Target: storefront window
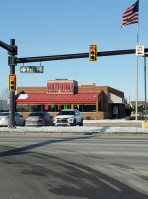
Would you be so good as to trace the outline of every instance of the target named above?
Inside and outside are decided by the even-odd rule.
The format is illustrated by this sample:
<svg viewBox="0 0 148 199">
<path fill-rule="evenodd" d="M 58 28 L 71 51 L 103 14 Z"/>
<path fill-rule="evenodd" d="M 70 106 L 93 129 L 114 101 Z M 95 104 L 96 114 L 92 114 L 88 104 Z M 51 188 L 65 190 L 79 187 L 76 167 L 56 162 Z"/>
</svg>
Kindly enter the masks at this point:
<svg viewBox="0 0 148 199">
<path fill-rule="evenodd" d="M 96 105 L 83 105 L 83 112 L 96 112 Z"/>
<path fill-rule="evenodd" d="M 29 103 L 29 112 L 34 112 L 41 111 L 41 105 L 30 105 Z"/>
<path fill-rule="evenodd" d="M 29 107 L 27 103 L 27 105 L 16 104 L 16 111 L 19 112 L 28 112 L 29 111 Z"/>
<path fill-rule="evenodd" d="M 16 111 L 19 112 L 35 112 L 39 111 L 54 112 L 58 112 L 63 109 L 77 109 L 81 112 L 96 112 L 96 105 L 82 104 L 38 104 L 40 105 L 34 104 L 28 104 L 24 105 L 16 104 Z"/>
</svg>

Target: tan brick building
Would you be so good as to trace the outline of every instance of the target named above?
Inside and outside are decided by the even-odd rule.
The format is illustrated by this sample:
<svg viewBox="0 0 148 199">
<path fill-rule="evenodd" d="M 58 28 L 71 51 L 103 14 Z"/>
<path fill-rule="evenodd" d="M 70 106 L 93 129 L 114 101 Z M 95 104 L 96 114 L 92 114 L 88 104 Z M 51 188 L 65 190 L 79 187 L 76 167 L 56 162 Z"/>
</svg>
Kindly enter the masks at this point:
<svg viewBox="0 0 148 199">
<path fill-rule="evenodd" d="M 98 119 L 96 120 L 104 119 L 121 118 L 125 116 L 124 93 L 116 89 L 106 86 L 96 86 L 92 83 L 78 84 L 78 82 L 74 80 L 61 79 L 51 80 L 47 81 L 47 87 L 17 87 L 16 104 L 16 111 L 21 113 L 25 118 L 30 112 L 37 111 L 45 111 L 49 112 L 53 117 L 62 109 L 75 108 L 79 110 L 85 119 Z"/>
</svg>

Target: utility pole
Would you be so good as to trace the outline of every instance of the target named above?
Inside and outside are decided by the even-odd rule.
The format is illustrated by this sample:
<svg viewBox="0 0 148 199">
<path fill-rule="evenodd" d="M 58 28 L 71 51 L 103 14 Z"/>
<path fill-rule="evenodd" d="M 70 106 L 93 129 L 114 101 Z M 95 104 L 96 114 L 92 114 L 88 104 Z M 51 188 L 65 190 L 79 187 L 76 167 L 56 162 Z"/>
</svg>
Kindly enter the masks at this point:
<svg viewBox="0 0 148 199">
<path fill-rule="evenodd" d="M 146 56 L 144 56 L 144 83 L 145 97 L 145 122 L 147 122 L 146 111 Z"/>
<path fill-rule="evenodd" d="M 148 54 L 145 54 L 144 59 L 144 84 L 145 98 L 145 122 L 147 122 L 147 107 L 146 109 L 147 101 L 146 88 L 146 57 L 148 57 Z"/>
</svg>

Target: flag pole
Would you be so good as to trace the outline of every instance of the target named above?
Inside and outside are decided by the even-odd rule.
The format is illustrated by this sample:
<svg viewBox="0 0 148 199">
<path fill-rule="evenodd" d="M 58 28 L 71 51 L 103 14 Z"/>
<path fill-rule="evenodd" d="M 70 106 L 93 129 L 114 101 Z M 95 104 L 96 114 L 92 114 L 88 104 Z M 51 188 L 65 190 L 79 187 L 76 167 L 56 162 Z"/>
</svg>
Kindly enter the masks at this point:
<svg viewBox="0 0 148 199">
<path fill-rule="evenodd" d="M 134 4 L 126 9 L 122 16 L 122 24 L 121 28 L 122 28 L 127 25 L 134 24 L 132 23 L 137 23 L 137 44 L 138 46 L 139 34 L 139 1 L 141 0 L 137 0 Z M 135 118 L 137 121 L 137 114 L 138 110 L 137 112 L 138 106 L 138 56 L 136 56 L 136 92 L 135 109 L 136 113 Z"/>
<path fill-rule="evenodd" d="M 138 56 L 136 56 L 136 119 L 137 121 L 138 107 Z M 139 21 L 138 19 L 137 28 L 137 46 L 139 42 Z"/>
</svg>

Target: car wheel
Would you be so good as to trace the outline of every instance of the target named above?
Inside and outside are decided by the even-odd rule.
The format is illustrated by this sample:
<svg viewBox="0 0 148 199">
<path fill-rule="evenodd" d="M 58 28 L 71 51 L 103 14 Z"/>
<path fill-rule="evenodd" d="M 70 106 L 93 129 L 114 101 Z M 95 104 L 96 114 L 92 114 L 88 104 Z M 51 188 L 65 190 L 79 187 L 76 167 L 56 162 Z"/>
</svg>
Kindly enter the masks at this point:
<svg viewBox="0 0 148 199">
<path fill-rule="evenodd" d="M 73 126 L 76 126 L 76 120 L 74 120 Z"/>
<path fill-rule="evenodd" d="M 83 126 L 83 119 L 82 119 L 79 125 L 79 126 Z"/>
</svg>

